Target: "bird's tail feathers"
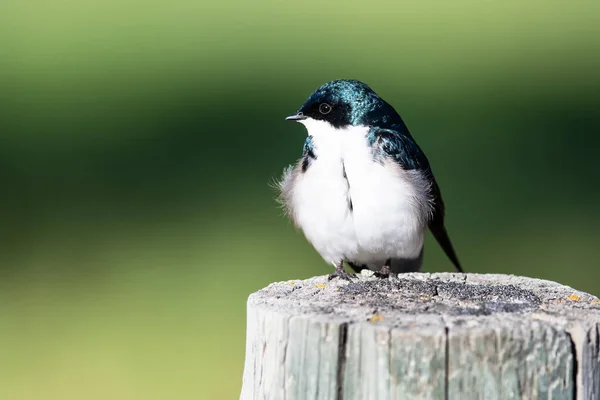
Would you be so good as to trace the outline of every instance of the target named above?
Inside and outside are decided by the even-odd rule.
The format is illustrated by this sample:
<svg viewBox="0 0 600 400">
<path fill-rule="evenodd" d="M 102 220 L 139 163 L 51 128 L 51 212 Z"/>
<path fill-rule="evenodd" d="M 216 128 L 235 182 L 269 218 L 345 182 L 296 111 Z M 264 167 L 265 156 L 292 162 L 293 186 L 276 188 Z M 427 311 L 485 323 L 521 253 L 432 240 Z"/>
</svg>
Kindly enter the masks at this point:
<svg viewBox="0 0 600 400">
<path fill-rule="evenodd" d="M 437 224 L 429 227 L 434 237 L 444 251 L 447 256 L 451 261 L 454 265 L 457 271 L 461 273 L 464 273 L 452 244 L 445 228 L 443 224 Z"/>
</svg>

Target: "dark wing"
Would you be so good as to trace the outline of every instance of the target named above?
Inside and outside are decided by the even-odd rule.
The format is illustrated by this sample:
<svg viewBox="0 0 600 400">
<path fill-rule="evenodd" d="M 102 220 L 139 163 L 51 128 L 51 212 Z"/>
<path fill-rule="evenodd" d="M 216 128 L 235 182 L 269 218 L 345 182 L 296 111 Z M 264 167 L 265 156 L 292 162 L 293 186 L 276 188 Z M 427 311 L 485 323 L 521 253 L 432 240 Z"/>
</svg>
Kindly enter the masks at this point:
<svg viewBox="0 0 600 400">
<path fill-rule="evenodd" d="M 408 132 L 404 133 L 391 129 L 385 129 L 376 127 L 372 127 L 367 136 L 369 143 L 373 149 L 375 159 L 383 161 L 384 158 L 390 158 L 396 161 L 404 170 L 417 170 L 426 171 L 430 167 L 427 159 L 412 137 Z"/>
<path fill-rule="evenodd" d="M 423 152 L 416 143 L 408 131 L 401 132 L 391 129 L 385 129 L 376 127 L 372 127 L 368 134 L 369 144 L 373 147 L 375 159 L 391 158 L 396 162 L 405 170 L 416 170 L 421 171 L 426 179 L 431 183 L 430 196 L 433 206 L 433 211 L 428 223 L 428 226 L 435 238 L 455 267 L 459 272 L 463 272 L 462 268 L 453 247 L 444 225 L 444 216 L 445 211 L 440 189 L 436 182 L 428 161 Z"/>
</svg>

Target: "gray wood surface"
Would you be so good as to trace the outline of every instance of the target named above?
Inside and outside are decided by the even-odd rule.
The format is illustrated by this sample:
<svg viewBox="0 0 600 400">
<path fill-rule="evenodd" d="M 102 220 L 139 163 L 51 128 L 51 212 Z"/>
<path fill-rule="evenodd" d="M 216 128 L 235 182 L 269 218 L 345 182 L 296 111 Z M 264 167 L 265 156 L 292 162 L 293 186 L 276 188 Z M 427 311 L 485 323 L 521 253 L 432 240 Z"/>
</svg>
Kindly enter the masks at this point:
<svg viewBox="0 0 600 400">
<path fill-rule="evenodd" d="M 417 273 L 403 274 L 397 279 L 379 279 L 365 273 L 352 283 L 336 279 L 330 281 L 324 276 L 309 279 L 274 283 L 250 296 L 247 305 L 247 345 L 241 400 L 271 400 L 470 399 L 598 399 L 600 395 L 600 300 L 593 296 L 553 282 L 516 276 L 441 273 L 437 274 Z"/>
</svg>

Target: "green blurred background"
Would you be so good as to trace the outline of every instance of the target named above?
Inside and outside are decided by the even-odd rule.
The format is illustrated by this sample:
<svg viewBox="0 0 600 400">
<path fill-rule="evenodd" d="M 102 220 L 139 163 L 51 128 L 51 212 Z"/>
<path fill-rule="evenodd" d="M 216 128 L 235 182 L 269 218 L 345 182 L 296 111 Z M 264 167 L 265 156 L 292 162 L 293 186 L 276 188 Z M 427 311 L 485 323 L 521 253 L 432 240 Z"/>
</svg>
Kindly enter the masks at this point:
<svg viewBox="0 0 600 400">
<path fill-rule="evenodd" d="M 234 399 L 239 395 L 244 353 L 246 296 L 273 281 L 303 278 L 332 271 L 283 216 L 268 184 L 300 156 L 305 129 L 284 121 L 316 87 L 333 78 L 362 79 L 397 108 L 430 160 L 446 198 L 448 228 L 465 267 L 470 272 L 512 273 L 554 280 L 600 295 L 599 245 L 600 201 L 598 154 L 600 147 L 600 2 L 532 1 L 325 2 L 231 1 L 3 0 L 0 5 L 0 399 Z M 429 236 L 424 270 L 449 272 L 453 268 Z"/>
</svg>

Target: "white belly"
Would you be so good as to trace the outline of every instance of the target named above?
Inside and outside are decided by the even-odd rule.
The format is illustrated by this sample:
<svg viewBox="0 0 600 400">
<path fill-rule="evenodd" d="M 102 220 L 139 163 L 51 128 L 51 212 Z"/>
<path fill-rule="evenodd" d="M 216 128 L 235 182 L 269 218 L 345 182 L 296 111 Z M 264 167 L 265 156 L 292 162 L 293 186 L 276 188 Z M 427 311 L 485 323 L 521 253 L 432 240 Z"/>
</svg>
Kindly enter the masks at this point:
<svg viewBox="0 0 600 400">
<path fill-rule="evenodd" d="M 353 127 L 349 129 L 335 130 L 318 121 L 311 121 L 306 124 L 314 144 L 316 157 L 305 173 L 295 176 L 293 194 L 290 199 L 295 219 L 307 238 L 327 262 L 336 263 L 345 260 L 378 268 L 389 258 L 417 258 L 421 252 L 426 226 L 425 215 L 426 199 L 423 187 L 415 183 L 420 181 L 413 171 L 402 171 L 393 161 L 383 165 L 373 161 L 373 156 L 366 139 L 368 127 Z"/>
</svg>

